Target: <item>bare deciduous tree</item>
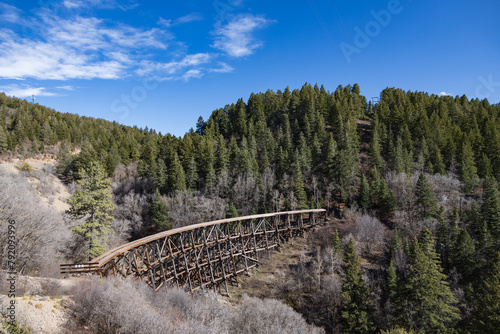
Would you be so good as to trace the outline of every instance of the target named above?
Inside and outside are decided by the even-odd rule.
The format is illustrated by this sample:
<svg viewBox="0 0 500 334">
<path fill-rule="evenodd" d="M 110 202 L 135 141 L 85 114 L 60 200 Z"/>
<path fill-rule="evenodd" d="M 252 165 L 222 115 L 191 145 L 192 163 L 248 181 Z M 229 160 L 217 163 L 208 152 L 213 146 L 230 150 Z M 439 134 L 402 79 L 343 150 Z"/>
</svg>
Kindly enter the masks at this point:
<svg viewBox="0 0 500 334">
<path fill-rule="evenodd" d="M 173 196 L 167 198 L 166 202 L 168 210 L 168 214 L 171 220 L 172 227 L 174 228 L 225 218 L 226 210 L 226 201 L 219 197 L 211 198 L 205 197 L 198 192 L 182 191 L 183 192 L 178 192 Z"/>
<path fill-rule="evenodd" d="M 72 237 L 67 224 L 61 214 L 53 207 L 43 203 L 34 187 L 30 184 L 26 178 L 20 175 L 3 172 L 0 176 L 0 226 L 0 260 L 1 268 L 5 269 L 7 265 L 7 236 L 8 220 L 15 221 L 15 236 L 17 241 L 16 250 L 16 259 L 17 269 L 22 273 L 33 275 L 37 275 L 41 269 L 51 263 L 61 262 L 63 245 Z"/>
<path fill-rule="evenodd" d="M 366 256 L 383 251 L 385 244 L 384 237 L 385 239 L 386 227 L 376 218 L 372 217 L 368 215 L 363 215 L 355 223 L 350 230 L 355 240 L 358 242 L 361 249 L 362 256 Z"/>
</svg>

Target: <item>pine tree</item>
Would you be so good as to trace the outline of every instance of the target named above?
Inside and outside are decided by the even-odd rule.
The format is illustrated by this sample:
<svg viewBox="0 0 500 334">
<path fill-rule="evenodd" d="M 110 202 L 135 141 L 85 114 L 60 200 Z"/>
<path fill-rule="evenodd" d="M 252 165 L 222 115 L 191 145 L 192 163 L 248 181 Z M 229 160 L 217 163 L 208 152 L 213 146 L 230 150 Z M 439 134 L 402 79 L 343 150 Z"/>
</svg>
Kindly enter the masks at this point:
<svg viewBox="0 0 500 334">
<path fill-rule="evenodd" d="M 496 255 L 486 276 L 482 281 L 480 286 L 477 292 L 472 323 L 472 333 L 497 333 L 500 326 L 500 252 L 496 254 Z"/>
<path fill-rule="evenodd" d="M 73 228 L 72 231 L 76 234 L 80 235 L 89 242 L 89 260 L 105 252 L 105 248 L 101 243 L 103 235 L 108 231 L 112 231 L 111 224 L 114 219 L 110 214 L 113 210 L 114 206 L 111 200 L 111 182 L 107 177 L 104 169 L 98 162 L 91 162 L 88 167 L 80 171 L 81 178 L 78 182 L 80 188 L 75 191 L 69 202 L 70 207 L 67 213 L 74 219 L 86 218 L 84 223 Z"/>
<path fill-rule="evenodd" d="M 448 224 L 446 220 L 446 215 L 444 206 L 441 206 L 437 216 L 438 224 L 436 235 L 436 250 L 439 255 L 445 270 L 449 269 L 449 252 L 451 245 L 450 234 L 450 230 Z"/>
<path fill-rule="evenodd" d="M 206 189 L 210 191 L 216 186 L 217 182 L 217 178 L 215 170 L 213 166 L 213 164 L 209 164 L 206 169 L 205 184 Z"/>
<path fill-rule="evenodd" d="M 193 190 L 196 188 L 196 185 L 198 181 L 198 174 L 196 164 L 194 157 L 191 157 L 191 159 L 189 163 L 186 175 L 186 185 L 188 189 Z"/>
<path fill-rule="evenodd" d="M 230 202 L 227 207 L 226 214 L 226 218 L 234 218 L 239 216 L 236 208 L 233 202 Z"/>
<path fill-rule="evenodd" d="M 168 186 L 169 192 L 181 191 L 186 189 L 186 179 L 184 170 L 179 160 L 177 153 L 174 153 L 174 158 L 170 165 L 168 179 Z"/>
<path fill-rule="evenodd" d="M 380 214 L 381 218 L 385 220 L 389 220 L 392 216 L 393 212 L 397 207 L 397 205 L 394 193 L 388 188 L 386 181 L 382 178 L 380 181 L 380 186 L 378 194 L 378 198 L 380 210 Z"/>
<path fill-rule="evenodd" d="M 142 152 L 140 157 L 141 161 L 144 161 L 144 175 L 140 175 L 148 178 L 154 178 L 156 169 L 157 168 L 156 161 L 156 143 L 152 140 L 148 140 L 146 144 L 142 146 Z"/>
<path fill-rule="evenodd" d="M 165 204 L 162 199 L 158 189 L 156 189 L 154 197 L 150 207 L 150 218 L 155 228 L 156 232 L 159 232 L 171 229 L 170 220 L 168 216 L 168 210 Z"/>
<path fill-rule="evenodd" d="M 336 253 L 340 252 L 341 246 L 341 240 L 339 236 L 338 229 L 335 229 L 335 231 L 333 239 L 333 251 Z"/>
<path fill-rule="evenodd" d="M 475 164 L 474 156 L 472 148 L 468 140 L 463 142 L 461 155 L 462 156 L 459 168 L 459 174 L 460 180 L 463 184 L 464 192 L 468 193 L 472 190 L 474 185 L 477 181 L 478 177 L 477 174 L 477 170 Z"/>
<path fill-rule="evenodd" d="M 482 221 L 478 230 L 478 233 L 476 239 L 477 240 L 476 253 L 479 255 L 480 259 L 484 261 L 488 259 L 491 251 L 491 247 L 493 243 L 493 240 L 491 234 L 488 229 L 488 226 L 486 221 Z"/>
<path fill-rule="evenodd" d="M 446 173 L 445 170 L 445 165 L 443 161 L 441 151 L 437 145 L 435 145 L 432 157 L 433 173 L 438 174 L 444 175 Z"/>
<path fill-rule="evenodd" d="M 7 134 L 2 123 L 0 121 L 0 154 L 4 153 L 8 146 Z"/>
<path fill-rule="evenodd" d="M 293 189 L 298 202 L 298 208 L 301 209 L 307 209 L 307 196 L 304 187 L 304 182 L 301 167 L 300 161 L 297 152 L 296 156 L 297 156 L 296 160 L 294 176 L 294 185 Z"/>
<path fill-rule="evenodd" d="M 383 160 L 381 154 L 382 149 L 378 132 L 378 119 L 376 118 L 373 122 L 372 135 L 372 139 L 370 145 L 370 160 L 372 167 L 379 169 L 383 169 Z"/>
<path fill-rule="evenodd" d="M 479 162 L 478 169 L 478 173 L 481 178 L 485 178 L 494 176 L 493 175 L 493 170 L 490 159 L 488 157 L 486 153 L 483 153 Z"/>
<path fill-rule="evenodd" d="M 215 169 L 217 174 L 220 175 L 223 171 L 227 171 L 228 165 L 229 165 L 229 161 L 228 150 L 227 150 L 224 138 L 221 134 L 218 138 L 217 143 L 217 147 L 215 163 Z"/>
<path fill-rule="evenodd" d="M 347 199 L 347 196 L 354 195 L 352 191 L 352 187 L 357 176 L 359 171 L 358 168 L 358 164 L 359 150 L 355 147 L 352 139 L 346 135 L 344 140 L 345 142 L 342 149 L 338 152 L 337 156 L 337 160 L 336 181 L 338 185 L 341 194 L 341 198 Z"/>
<path fill-rule="evenodd" d="M 474 236 L 477 237 L 480 233 L 481 228 L 482 226 L 483 220 L 482 220 L 480 208 L 476 200 L 472 204 L 467 216 L 468 221 Z"/>
<path fill-rule="evenodd" d="M 205 127 L 206 127 L 206 123 L 204 121 L 202 116 L 199 116 L 198 120 L 196 124 L 196 133 L 200 135 L 203 135 Z"/>
<path fill-rule="evenodd" d="M 277 158 L 277 171 L 279 176 L 282 176 L 287 173 L 289 167 L 288 162 L 288 156 L 282 146 L 279 146 Z"/>
<path fill-rule="evenodd" d="M 55 170 L 56 176 L 66 183 L 70 183 L 73 179 L 73 163 L 76 157 L 72 155 L 66 142 L 64 140 L 60 146 L 57 157 L 57 162 L 55 166 Z"/>
<path fill-rule="evenodd" d="M 358 193 L 358 204 L 362 209 L 367 210 L 371 207 L 370 191 L 370 187 L 369 184 L 366 179 L 365 175 L 363 173 L 360 186 Z"/>
<path fill-rule="evenodd" d="M 337 166 L 337 144 L 334 139 L 332 134 L 330 134 L 326 148 L 325 157 L 326 162 L 325 167 L 325 175 L 327 178 L 332 179 L 335 177 Z"/>
<path fill-rule="evenodd" d="M 416 185 L 416 192 L 417 200 L 416 202 L 419 207 L 420 215 L 422 219 L 435 217 L 437 208 L 437 202 L 434 195 L 433 191 L 431 190 L 426 177 L 424 173 L 420 173 L 420 175 Z"/>
<path fill-rule="evenodd" d="M 455 240 L 453 247 L 453 265 L 457 268 L 458 272 L 462 275 L 462 283 L 466 284 L 470 282 L 476 269 L 476 258 L 473 240 L 465 229 L 459 229 L 458 234 Z"/>
<path fill-rule="evenodd" d="M 483 202 L 481 209 L 483 219 L 486 221 L 488 229 L 492 236 L 494 240 L 498 241 L 500 234 L 500 193 L 498 189 L 498 185 L 496 181 L 493 177 L 489 177 L 485 179 Z"/>
<path fill-rule="evenodd" d="M 374 168 L 371 170 L 372 178 L 371 185 L 370 187 L 371 191 L 370 198 L 371 196 L 372 206 L 375 207 L 379 207 L 380 203 L 380 197 L 379 199 L 381 185 L 382 181 L 380 174 L 377 169 L 378 168 Z"/>
<path fill-rule="evenodd" d="M 242 137 L 241 144 L 239 149 L 238 166 L 239 172 L 243 174 L 250 175 L 253 173 L 252 166 L 253 168 L 252 160 L 252 156 L 249 150 L 248 143 L 246 137 Z"/>
<path fill-rule="evenodd" d="M 341 312 L 341 316 L 343 327 L 343 332 L 348 333 L 372 333 L 376 329 L 372 319 L 373 314 L 372 293 L 363 280 L 359 257 L 356 252 L 354 240 L 352 236 L 344 251 L 344 263 L 343 268 L 344 274 L 342 286 L 342 294 L 343 306 Z"/>
<path fill-rule="evenodd" d="M 385 309 L 387 313 L 386 316 L 387 322 L 386 326 L 392 326 L 396 323 L 395 314 L 394 304 L 398 303 L 397 299 L 398 293 L 398 278 L 394 264 L 393 260 L 391 258 L 389 266 L 387 270 L 386 291 L 386 305 Z"/>
<path fill-rule="evenodd" d="M 405 165 L 404 156 L 402 143 L 402 139 L 399 135 L 396 140 L 396 144 L 395 145 L 392 141 L 390 144 L 389 152 L 391 157 L 391 169 L 395 171 L 396 173 L 400 173 L 404 171 L 404 163 Z"/>
<path fill-rule="evenodd" d="M 397 294 L 397 276 L 393 260 L 391 258 L 390 263 L 387 272 L 387 296 L 389 300 L 393 303 L 395 302 Z"/>
<path fill-rule="evenodd" d="M 165 163 L 163 159 L 159 159 L 158 163 L 157 164 L 157 168 L 155 174 L 155 188 L 158 190 L 162 193 L 166 193 L 167 191 L 167 169 Z"/>
<path fill-rule="evenodd" d="M 401 258 L 404 254 L 404 248 L 403 241 L 400 235 L 399 229 L 395 229 L 390 246 L 391 256 L 391 260 L 393 260 Z"/>
<path fill-rule="evenodd" d="M 458 311 L 454 304 L 456 304 L 456 300 L 446 281 L 447 276 L 442 273 L 443 270 L 440 264 L 438 255 L 434 252 L 434 241 L 430 231 L 425 227 L 418 241 L 414 240 L 409 263 L 408 274 L 403 280 L 396 307 L 399 325 L 405 328 L 427 333 L 445 333 L 458 319 Z"/>
</svg>

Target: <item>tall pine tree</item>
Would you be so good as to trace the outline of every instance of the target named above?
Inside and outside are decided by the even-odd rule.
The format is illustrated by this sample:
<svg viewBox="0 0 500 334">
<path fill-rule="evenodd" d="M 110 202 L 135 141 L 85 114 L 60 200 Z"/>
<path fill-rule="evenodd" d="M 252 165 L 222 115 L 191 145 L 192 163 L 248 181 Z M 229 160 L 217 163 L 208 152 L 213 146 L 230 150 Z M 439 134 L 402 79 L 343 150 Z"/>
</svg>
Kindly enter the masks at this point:
<svg viewBox="0 0 500 334">
<path fill-rule="evenodd" d="M 500 193 L 498 189 L 498 184 L 493 177 L 487 177 L 485 181 L 484 190 L 483 203 L 481 208 L 482 216 L 487 224 L 488 229 L 491 234 L 492 238 L 499 244 L 498 239 L 500 236 Z"/>
<path fill-rule="evenodd" d="M 419 208 L 420 216 L 422 219 L 435 217 L 437 208 L 437 202 L 435 198 L 434 194 L 430 187 L 426 177 L 424 173 L 420 173 L 420 175 L 416 185 L 416 194 L 417 200 L 416 202 Z"/>
<path fill-rule="evenodd" d="M 158 189 L 156 189 L 154 197 L 150 207 L 150 218 L 155 228 L 156 232 L 159 232 L 171 229 L 170 220 L 168 216 L 168 210 L 165 204 L 162 199 Z"/>
<path fill-rule="evenodd" d="M 419 332 L 432 333 L 446 333 L 451 326 L 453 326 L 458 319 L 458 311 L 455 306 L 456 300 L 446 280 L 447 276 L 443 274 L 438 255 L 434 250 L 434 241 L 430 232 L 426 227 L 422 232 L 418 241 L 414 241 L 410 256 L 408 272 L 402 283 L 398 298 L 398 302 L 396 306 L 399 325 L 409 330 L 415 330 Z"/>
<path fill-rule="evenodd" d="M 354 239 L 351 237 L 349 242 L 346 246 L 344 253 L 344 263 L 343 267 L 344 275 L 342 286 L 342 296 L 343 306 L 341 310 L 341 315 L 344 333 L 372 333 L 376 329 L 372 319 L 373 315 L 372 293 L 363 280 L 359 257 L 356 252 Z"/>
<path fill-rule="evenodd" d="M 85 218 L 85 223 L 77 226 L 71 230 L 82 237 L 89 242 L 89 260 L 105 252 L 105 248 L 103 244 L 103 235 L 107 232 L 112 231 L 111 223 L 115 219 L 110 215 L 114 208 L 111 198 L 111 182 L 107 177 L 105 170 L 98 162 L 90 162 L 88 166 L 80 171 L 80 175 L 81 179 L 77 182 L 80 187 L 75 191 L 72 197 L 68 202 L 70 207 L 66 212 L 74 219 L 78 219 Z"/>
</svg>

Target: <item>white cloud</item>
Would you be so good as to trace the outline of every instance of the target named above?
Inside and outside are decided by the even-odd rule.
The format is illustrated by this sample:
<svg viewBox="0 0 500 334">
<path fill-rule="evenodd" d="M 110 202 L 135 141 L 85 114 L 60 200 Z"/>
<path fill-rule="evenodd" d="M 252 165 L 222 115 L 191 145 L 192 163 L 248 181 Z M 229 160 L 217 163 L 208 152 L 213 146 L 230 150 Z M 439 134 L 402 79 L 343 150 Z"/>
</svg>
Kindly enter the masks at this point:
<svg viewBox="0 0 500 334">
<path fill-rule="evenodd" d="M 136 0 L 123 1 L 109 0 L 64 0 L 63 5 L 69 9 L 88 8 L 94 7 L 102 9 L 113 9 L 117 8 L 126 11 L 134 8 L 140 5 Z"/>
<path fill-rule="evenodd" d="M 210 72 L 221 73 L 228 73 L 233 71 L 234 69 L 234 68 L 225 63 L 221 62 L 219 62 L 220 68 L 213 68 L 209 70 Z"/>
<path fill-rule="evenodd" d="M 74 90 L 74 87 L 72 86 L 66 85 L 68 86 L 61 86 L 55 87 L 58 89 L 70 91 Z"/>
<path fill-rule="evenodd" d="M 212 47 L 219 49 L 234 57 L 242 57 L 252 54 L 254 50 L 262 46 L 261 42 L 256 40 L 253 36 L 253 32 L 258 29 L 262 29 L 273 21 L 265 19 L 263 16 L 257 16 L 250 14 L 242 14 L 232 18 L 227 24 L 223 25 L 219 22 L 214 30 L 215 41 Z"/>
<path fill-rule="evenodd" d="M 187 15 L 186 15 L 175 20 L 175 23 L 178 24 L 188 23 L 196 21 L 199 21 L 203 20 L 203 17 L 201 13 L 192 13 Z"/>
<path fill-rule="evenodd" d="M 22 11 L 15 7 L 4 3 L 0 3 L 0 21 L 3 22 L 15 23 L 20 21 L 20 17 L 22 13 Z"/>
<path fill-rule="evenodd" d="M 196 69 L 190 69 L 192 70 L 188 70 L 182 77 L 183 80 L 187 81 L 191 78 L 200 78 L 204 75 L 203 74 L 200 70 Z"/>
<path fill-rule="evenodd" d="M 181 79 L 198 78 L 202 76 L 202 68 L 199 66 L 210 63 L 214 55 L 209 53 L 197 53 L 199 54 L 186 55 L 181 60 L 162 63 L 163 62 L 156 62 L 146 61 L 142 63 L 137 73 L 142 76 L 147 75 L 152 75 L 152 73 L 162 76 L 167 75 L 169 80 Z M 180 73 L 185 71 L 188 70 L 184 75 L 180 75 Z"/>
<path fill-rule="evenodd" d="M 103 79 L 114 79 L 120 77 L 126 67 L 117 61 L 108 59 L 108 57 L 98 57 L 61 44 L 30 40 L 17 40 L 13 38 L 0 44 L 0 78 L 9 79 L 18 79 L 33 78 L 43 80 L 63 80 L 79 78 L 84 79 L 102 78 Z"/>
<path fill-rule="evenodd" d="M 12 85 L 4 86 L 0 86 L 0 91 L 3 91 L 7 95 L 16 97 L 21 98 L 31 97 L 32 95 L 39 96 L 55 96 L 55 93 L 47 92 L 45 88 L 41 87 L 30 87 L 26 85 L 20 85 L 14 84 Z"/>
<path fill-rule="evenodd" d="M 79 0 L 64 0 L 63 5 L 70 9 L 79 8 L 83 6 L 84 5 L 83 1 Z"/>
<path fill-rule="evenodd" d="M 168 28 L 179 25 L 196 21 L 200 21 L 204 19 L 201 13 L 192 13 L 178 18 L 174 20 L 168 19 L 166 19 L 160 16 L 158 22 L 157 20 L 157 24 L 165 27 Z"/>
<path fill-rule="evenodd" d="M 235 69 L 223 62 L 214 62 L 222 53 L 204 52 L 189 54 L 187 44 L 176 40 L 165 28 L 196 21 L 203 20 L 201 13 L 191 13 L 173 20 L 167 20 L 160 17 L 156 27 L 149 29 L 139 28 L 78 13 L 89 7 L 107 8 L 138 5 L 136 0 L 122 1 L 118 4 L 117 0 L 64 0 L 58 3 L 66 9 L 48 7 L 39 9 L 35 15 L 23 15 L 18 8 L 0 3 L 0 17 L 23 28 L 28 25 L 30 34 L 15 32 L 23 30 L 0 26 L 0 79 L 24 80 L 28 79 L 45 80 L 100 79 L 118 79 L 130 75 L 149 76 L 154 75 L 162 80 L 188 80 L 192 78 L 200 78 L 207 73 L 228 73 Z M 232 17 L 227 24 L 217 23 L 214 33 L 215 39 L 213 47 L 219 48 L 235 58 L 250 54 L 262 44 L 252 36 L 254 32 L 271 22 L 261 16 L 247 14 Z M 41 88 L 30 88 L 38 94 L 52 94 Z M 6 87 L 18 93 L 26 86 Z M 69 90 L 74 87 L 61 85 L 59 89 Z"/>
<path fill-rule="evenodd" d="M 99 19 L 76 16 L 71 19 L 62 19 L 46 11 L 39 15 L 40 35 L 38 39 L 23 37 L 8 29 L 0 29 L 0 78 L 9 79 L 23 79 L 27 78 L 60 80 L 75 79 L 91 79 L 95 78 L 108 79 L 116 79 L 126 75 L 126 70 L 136 63 L 134 53 L 152 49 L 166 50 L 167 46 L 163 40 L 172 38 L 158 28 L 143 30 L 124 25 L 114 27 Z"/>
<path fill-rule="evenodd" d="M 164 19 L 163 17 L 159 17 L 159 19 L 157 23 L 159 25 L 161 25 L 167 28 L 171 27 L 172 23 L 172 20 L 168 19 Z"/>
<path fill-rule="evenodd" d="M 449 96 L 451 95 L 443 91 L 438 94 L 441 96 Z"/>
</svg>

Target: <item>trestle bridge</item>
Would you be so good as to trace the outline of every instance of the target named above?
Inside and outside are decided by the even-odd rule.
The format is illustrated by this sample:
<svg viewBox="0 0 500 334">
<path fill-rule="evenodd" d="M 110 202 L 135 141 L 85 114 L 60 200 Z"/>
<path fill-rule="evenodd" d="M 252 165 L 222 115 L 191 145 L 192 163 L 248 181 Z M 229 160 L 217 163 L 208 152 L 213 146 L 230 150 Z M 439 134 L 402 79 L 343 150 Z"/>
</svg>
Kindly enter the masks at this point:
<svg viewBox="0 0 500 334">
<path fill-rule="evenodd" d="M 91 273 L 103 276 L 134 276 L 144 281 L 154 289 L 157 290 L 164 286 L 173 286 L 182 288 L 189 292 L 207 288 L 217 290 L 228 295 L 228 284 L 238 284 L 237 275 L 248 271 L 259 263 L 259 253 L 276 248 L 295 237 L 302 236 L 305 231 L 313 227 L 322 219 L 326 218 L 326 209 L 315 209 L 264 214 L 233 218 L 191 225 L 166 231 L 131 242 L 111 250 L 95 258 L 88 263 L 78 264 L 61 264 L 61 274 Z"/>
</svg>

